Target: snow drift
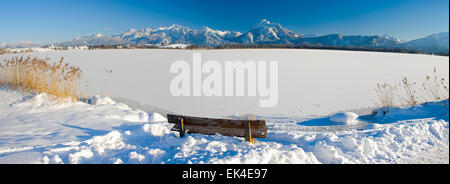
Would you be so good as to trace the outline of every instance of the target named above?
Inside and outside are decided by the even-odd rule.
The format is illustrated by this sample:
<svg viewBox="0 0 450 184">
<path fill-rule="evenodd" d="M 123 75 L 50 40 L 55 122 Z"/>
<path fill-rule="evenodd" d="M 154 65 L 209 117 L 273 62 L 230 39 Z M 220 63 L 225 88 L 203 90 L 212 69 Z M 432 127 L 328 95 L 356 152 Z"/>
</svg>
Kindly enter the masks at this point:
<svg viewBox="0 0 450 184">
<path fill-rule="evenodd" d="M 45 95 L 36 95 L 41 99 L 40 104 L 50 104 L 36 106 L 26 94 L 1 89 L 0 94 L 0 135 L 2 135 L 0 150 L 0 163 L 46 163 L 53 164 L 68 163 L 72 164 L 85 163 L 109 163 L 113 164 L 134 163 L 237 163 L 241 164 L 254 163 L 448 163 L 449 145 L 448 101 L 428 103 L 406 108 L 383 108 L 375 110 L 373 115 L 369 115 L 373 120 L 384 119 L 382 124 L 371 122 L 365 128 L 336 131 L 316 131 L 304 129 L 305 125 L 298 124 L 294 121 L 284 121 L 289 117 L 282 117 L 279 121 L 268 120 L 269 133 L 268 138 L 258 139 L 256 144 L 245 142 L 243 138 L 212 135 L 189 134 L 183 138 L 178 138 L 178 133 L 170 130 L 173 125 L 168 123 L 164 117 L 156 113 L 149 114 L 114 101 L 106 97 L 94 97 L 98 103 L 88 104 L 77 102 L 70 102 L 59 104 L 52 104 L 51 98 L 40 98 Z M 358 115 L 351 113 L 342 113 L 327 117 L 337 122 L 355 121 Z M 360 116 L 358 121 L 371 118 Z M 380 111 L 387 112 L 381 116 Z"/>
<path fill-rule="evenodd" d="M 332 122 L 339 123 L 350 124 L 354 124 L 358 123 L 358 122 L 357 118 L 359 117 L 358 115 L 352 112 L 345 112 L 341 113 L 338 113 L 330 117 L 330 119 Z"/>
</svg>

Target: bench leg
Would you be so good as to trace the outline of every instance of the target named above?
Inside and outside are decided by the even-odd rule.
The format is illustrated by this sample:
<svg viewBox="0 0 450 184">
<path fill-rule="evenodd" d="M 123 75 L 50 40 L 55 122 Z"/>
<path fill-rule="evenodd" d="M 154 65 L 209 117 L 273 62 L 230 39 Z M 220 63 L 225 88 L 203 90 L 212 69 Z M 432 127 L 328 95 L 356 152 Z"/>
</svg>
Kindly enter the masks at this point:
<svg viewBox="0 0 450 184">
<path fill-rule="evenodd" d="M 183 118 L 179 118 L 178 121 L 178 125 L 180 138 L 183 137 L 184 137 L 185 133 L 184 120 Z"/>
<path fill-rule="evenodd" d="M 251 143 L 254 143 L 252 136 L 251 130 L 251 126 L 249 121 L 248 123 L 245 124 L 245 140 Z"/>
</svg>

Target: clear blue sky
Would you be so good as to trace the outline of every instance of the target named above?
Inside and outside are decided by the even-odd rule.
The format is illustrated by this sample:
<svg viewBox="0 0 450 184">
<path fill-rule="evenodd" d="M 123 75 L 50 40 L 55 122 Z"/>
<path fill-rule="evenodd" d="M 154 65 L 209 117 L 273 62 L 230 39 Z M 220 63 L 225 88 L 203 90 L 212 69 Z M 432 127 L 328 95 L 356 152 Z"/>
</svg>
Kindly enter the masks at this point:
<svg viewBox="0 0 450 184">
<path fill-rule="evenodd" d="M 74 0 L 70 1 L 60 0 L 0 0 L 0 42 L 32 41 L 39 43 L 70 40 L 75 37 L 97 33 L 101 33 L 109 35 L 120 33 L 132 28 L 140 29 L 148 27 L 168 26 L 174 24 L 178 24 L 195 28 L 205 25 L 214 29 L 246 31 L 261 19 L 266 18 L 273 22 L 277 22 L 298 33 L 316 33 L 327 34 L 332 33 L 373 35 L 374 34 L 381 35 L 387 33 L 405 40 L 409 40 L 426 36 L 433 33 L 448 31 L 449 27 L 449 0 L 443 0 L 312 0 L 308 1 L 294 0 L 247 0 L 152 0 Z"/>
</svg>

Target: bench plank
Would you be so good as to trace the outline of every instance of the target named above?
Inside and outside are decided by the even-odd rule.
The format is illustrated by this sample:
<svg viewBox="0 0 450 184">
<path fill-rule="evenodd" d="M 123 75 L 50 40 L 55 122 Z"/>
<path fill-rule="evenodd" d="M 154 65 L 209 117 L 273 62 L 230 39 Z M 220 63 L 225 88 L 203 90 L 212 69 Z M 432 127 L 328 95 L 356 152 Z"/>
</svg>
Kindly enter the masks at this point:
<svg viewBox="0 0 450 184">
<path fill-rule="evenodd" d="M 246 125 L 250 124 L 251 130 L 251 138 L 267 138 L 267 129 L 266 125 L 265 120 L 246 120 L 224 119 L 209 118 L 186 116 L 182 116 L 178 115 L 168 114 L 167 117 L 169 123 L 174 123 L 173 131 L 180 131 L 178 123 L 177 123 L 179 118 L 182 118 L 185 131 L 188 133 L 199 133 L 203 134 L 212 135 L 218 133 L 222 135 L 229 136 L 246 137 L 245 130 Z"/>
</svg>

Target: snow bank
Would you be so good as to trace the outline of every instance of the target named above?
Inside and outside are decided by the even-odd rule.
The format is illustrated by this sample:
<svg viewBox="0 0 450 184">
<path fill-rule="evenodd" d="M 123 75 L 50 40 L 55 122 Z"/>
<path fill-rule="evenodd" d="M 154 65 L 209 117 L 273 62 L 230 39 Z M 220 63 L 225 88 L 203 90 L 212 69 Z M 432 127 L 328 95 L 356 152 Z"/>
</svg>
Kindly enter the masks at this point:
<svg viewBox="0 0 450 184">
<path fill-rule="evenodd" d="M 434 160 L 434 163 L 448 163 L 449 143 L 449 125 L 448 120 L 431 120 L 422 119 L 418 120 L 411 120 L 380 126 L 374 126 L 370 129 L 358 130 L 351 130 L 336 132 L 303 132 L 303 135 L 299 132 L 284 132 L 270 133 L 269 138 L 288 144 L 292 144 L 297 145 L 305 150 L 305 152 L 312 152 L 313 154 L 320 163 L 397 163 L 407 159 L 411 163 L 420 163 L 421 157 L 437 157 L 439 161 Z M 430 155 L 420 155 L 425 151 L 431 153 Z"/>
<path fill-rule="evenodd" d="M 411 158 L 411 155 L 418 155 L 418 151 L 427 151 L 432 152 L 441 149 L 440 153 L 448 151 L 448 122 L 441 120 L 426 121 L 420 120 L 387 125 L 380 128 L 360 131 L 353 130 L 334 133 L 300 132 L 270 132 L 268 139 L 258 139 L 256 144 L 247 143 L 241 138 L 216 135 L 211 136 L 194 134 L 189 134 L 184 138 L 178 138 L 176 132 L 169 131 L 171 126 L 167 122 L 163 122 L 146 124 L 141 127 L 125 132 L 114 131 L 104 136 L 98 136 L 84 142 L 80 142 L 76 147 L 65 152 L 50 151 L 45 154 L 47 158 L 59 157 L 64 163 L 224 163 L 243 164 L 266 163 L 271 164 L 280 163 L 393 163 L 417 158 Z M 448 157 L 444 157 L 439 161 L 448 162 Z M 418 161 L 412 160 L 413 163 Z"/>
<path fill-rule="evenodd" d="M 92 97 L 91 102 L 90 104 L 95 105 L 112 105 L 116 103 L 117 102 L 113 101 L 111 98 L 104 96 L 96 95 Z"/>
<path fill-rule="evenodd" d="M 122 109 L 127 112 L 129 112 L 124 116 L 122 117 L 114 115 L 110 116 L 109 117 L 113 119 L 122 119 L 127 121 L 136 122 L 145 122 L 149 121 L 149 114 L 141 110 L 133 110 L 125 104 L 121 103 L 117 103 L 114 101 L 109 97 L 105 96 L 96 95 L 94 96 L 93 96 L 90 102 L 91 105 L 97 105 L 101 106 L 108 105 L 112 105 L 116 107 L 117 108 Z"/>
<path fill-rule="evenodd" d="M 440 117 L 448 117 L 449 109 L 449 99 L 436 102 L 428 102 L 414 106 L 408 107 L 385 107 L 376 109 L 372 112 L 372 116 L 376 119 L 377 122 L 383 122 L 387 123 L 399 120 L 406 119 L 417 119 L 421 118 Z"/>
<path fill-rule="evenodd" d="M 166 125 L 159 123 L 155 123 L 151 124 L 146 124 L 141 128 L 145 131 L 144 132 L 150 133 L 152 136 L 156 136 L 160 137 L 170 133 L 170 129 L 168 129 Z"/>
<path fill-rule="evenodd" d="M 118 103 L 103 103 L 111 100 L 104 100 L 102 105 L 92 105 L 77 101 L 73 102 L 69 99 L 60 99 L 47 94 L 35 94 L 12 91 L 0 88 L 0 136 L 3 138 L 0 141 L 0 150 L 13 150 L 31 146 L 45 145 L 75 141 L 92 137 L 92 135 L 103 135 L 113 130 L 114 127 L 118 127 L 124 124 L 141 124 L 148 122 L 149 116 L 146 112 L 129 108 L 126 104 Z"/>
<path fill-rule="evenodd" d="M 158 113 L 152 113 L 152 114 L 149 119 L 150 122 L 154 122 L 167 121 L 167 119 L 165 117 Z"/>
<path fill-rule="evenodd" d="M 70 97 L 63 98 L 59 97 L 55 97 L 55 96 L 44 93 L 41 93 L 37 94 L 29 94 L 25 96 L 21 99 L 11 103 L 12 106 L 16 106 L 18 107 L 23 106 L 46 107 L 54 108 L 59 107 L 63 107 L 69 105 L 77 104 L 82 103 L 75 100 L 74 100 Z"/>
<path fill-rule="evenodd" d="M 0 163 L 49 163 L 53 164 L 66 163 L 76 164 L 89 163 L 109 163 L 113 164 L 130 163 L 234 163 L 238 164 L 267 163 L 328 163 L 449 163 L 449 140 L 448 101 L 428 103 L 406 108 L 384 108 L 375 110 L 374 118 L 383 120 L 383 124 L 371 123 L 365 128 L 334 131 L 317 131 L 309 130 L 298 124 L 286 122 L 287 117 L 278 117 L 284 121 L 268 120 L 269 138 L 257 139 L 255 144 L 245 142 L 244 138 L 215 135 L 188 134 L 182 138 L 178 138 L 178 132 L 171 131 L 173 124 L 168 123 L 162 115 L 156 113 L 148 114 L 139 110 L 134 110 L 121 103 L 103 103 L 100 99 L 96 105 L 81 103 L 72 103 L 57 105 L 50 105 L 51 98 L 47 98 L 43 95 L 37 97 L 44 106 L 34 106 L 27 95 L 0 90 L 0 159 Z M 349 112 L 328 117 L 336 122 L 349 122 L 358 121 L 358 117 Z M 387 112 L 381 115 L 377 112 Z"/>
<path fill-rule="evenodd" d="M 170 130 L 170 125 L 167 122 L 163 123 L 143 124 L 142 128 L 137 128 L 128 132 L 120 132 L 114 131 L 104 136 L 97 136 L 92 139 L 79 143 L 75 148 L 64 151 L 51 150 L 46 152 L 44 158 L 52 158 L 56 156 L 61 159 L 63 163 L 319 163 L 312 153 L 307 153 L 297 146 L 270 142 L 261 142 L 257 144 L 246 143 L 242 138 L 226 137 L 218 135 L 210 136 L 192 134 L 182 138 L 178 138 L 176 134 Z"/>
<path fill-rule="evenodd" d="M 330 116 L 330 121 L 337 123 L 352 124 L 356 124 L 360 121 L 357 120 L 359 116 L 355 113 L 351 112 L 344 112 L 342 113 L 338 113 L 332 116 Z"/>
</svg>

